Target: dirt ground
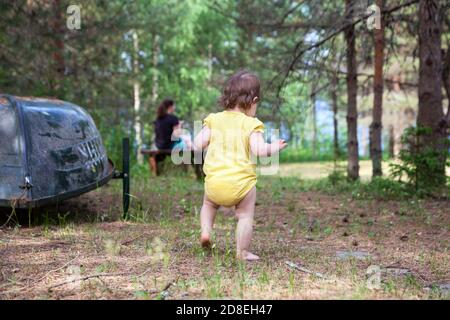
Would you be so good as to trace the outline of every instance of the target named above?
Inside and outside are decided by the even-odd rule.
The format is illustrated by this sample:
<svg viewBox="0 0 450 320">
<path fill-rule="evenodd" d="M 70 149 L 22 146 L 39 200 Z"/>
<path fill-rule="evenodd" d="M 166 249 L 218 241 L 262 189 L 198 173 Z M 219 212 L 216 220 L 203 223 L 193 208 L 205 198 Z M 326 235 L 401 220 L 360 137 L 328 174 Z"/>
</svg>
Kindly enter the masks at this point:
<svg viewBox="0 0 450 320">
<path fill-rule="evenodd" d="M 221 209 L 216 219 L 215 232 L 215 245 L 212 251 L 204 251 L 199 246 L 199 212 L 202 195 L 202 184 L 194 181 L 191 177 L 162 177 L 148 181 L 145 177 L 134 182 L 131 218 L 126 221 L 121 218 L 120 185 L 117 181 L 108 186 L 68 201 L 56 208 L 44 208 L 31 214 L 20 212 L 13 216 L 5 226 L 10 211 L 1 212 L 0 247 L 0 299 L 187 299 L 210 298 L 267 299 L 448 299 L 450 288 L 450 201 L 416 200 L 392 201 L 354 198 L 347 194 L 331 194 L 315 191 L 301 191 L 301 181 L 293 179 L 267 178 L 259 182 L 253 251 L 261 256 L 261 260 L 253 263 L 241 263 L 234 259 L 234 234 L 235 222 L 232 210 Z"/>
</svg>

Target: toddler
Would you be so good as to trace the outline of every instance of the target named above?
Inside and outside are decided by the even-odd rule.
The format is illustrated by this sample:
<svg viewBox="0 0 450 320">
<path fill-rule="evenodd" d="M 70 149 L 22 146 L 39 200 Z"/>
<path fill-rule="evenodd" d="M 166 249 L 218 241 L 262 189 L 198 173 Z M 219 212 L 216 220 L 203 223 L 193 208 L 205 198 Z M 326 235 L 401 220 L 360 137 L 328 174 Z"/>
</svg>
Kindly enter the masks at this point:
<svg viewBox="0 0 450 320">
<path fill-rule="evenodd" d="M 219 102 L 225 111 L 211 114 L 204 119 L 204 125 L 194 142 L 196 149 L 208 148 L 203 169 L 206 176 L 205 181 L 205 191 L 201 213 L 201 246 L 206 247 L 211 247 L 211 234 L 217 209 L 221 206 L 229 207 L 236 206 L 236 216 L 238 220 L 236 231 L 237 258 L 244 260 L 259 260 L 258 256 L 249 251 L 252 234 L 256 197 L 256 163 L 251 156 L 269 156 L 286 147 L 286 143 L 283 139 L 269 144 L 265 143 L 263 136 L 264 124 L 255 117 L 257 107 L 260 97 L 260 82 L 257 76 L 247 71 L 239 71 L 228 79 Z"/>
</svg>

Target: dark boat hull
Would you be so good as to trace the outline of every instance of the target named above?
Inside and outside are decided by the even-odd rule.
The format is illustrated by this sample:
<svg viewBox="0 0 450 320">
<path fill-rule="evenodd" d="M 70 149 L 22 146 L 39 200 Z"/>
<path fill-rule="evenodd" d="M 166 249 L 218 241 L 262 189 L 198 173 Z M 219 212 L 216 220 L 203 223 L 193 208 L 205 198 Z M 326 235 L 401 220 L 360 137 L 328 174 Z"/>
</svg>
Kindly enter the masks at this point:
<svg viewBox="0 0 450 320">
<path fill-rule="evenodd" d="M 75 190 L 62 193 L 57 195 L 44 198 L 30 200 L 26 199 L 11 199 L 7 200 L 3 199 L 0 199 L 0 207 L 8 207 L 20 209 L 24 209 L 41 207 L 47 205 L 52 205 L 71 198 L 77 197 L 83 194 L 96 189 L 107 184 L 110 180 L 114 178 L 114 174 L 115 170 L 113 163 L 111 162 L 110 174 L 101 179 L 96 182 L 83 186 Z"/>
<path fill-rule="evenodd" d="M 108 158 L 102 140 L 93 120 L 87 112 L 79 106 L 63 101 L 48 99 L 23 98 L 8 96 L 4 96 L 0 101 L 0 207 L 30 208 L 58 202 L 77 196 L 97 188 L 105 184 L 114 177 L 115 169 L 113 164 Z"/>
</svg>

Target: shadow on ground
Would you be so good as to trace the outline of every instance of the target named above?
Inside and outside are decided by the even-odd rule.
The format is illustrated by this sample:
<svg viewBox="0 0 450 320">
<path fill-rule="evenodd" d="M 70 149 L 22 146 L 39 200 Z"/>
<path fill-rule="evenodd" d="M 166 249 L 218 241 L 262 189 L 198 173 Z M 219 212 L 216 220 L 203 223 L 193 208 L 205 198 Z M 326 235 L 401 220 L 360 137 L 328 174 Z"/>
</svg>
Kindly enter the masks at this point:
<svg viewBox="0 0 450 320">
<path fill-rule="evenodd" d="M 56 225 L 69 222 L 78 223 L 86 223 L 112 221 L 119 219 L 121 215 L 122 205 L 122 201 L 121 196 L 113 195 L 110 185 L 102 188 L 62 202 L 60 203 L 32 209 L 24 209 L 0 208 L 0 227 L 13 227 L 18 225 L 25 228 L 42 225 Z"/>
</svg>

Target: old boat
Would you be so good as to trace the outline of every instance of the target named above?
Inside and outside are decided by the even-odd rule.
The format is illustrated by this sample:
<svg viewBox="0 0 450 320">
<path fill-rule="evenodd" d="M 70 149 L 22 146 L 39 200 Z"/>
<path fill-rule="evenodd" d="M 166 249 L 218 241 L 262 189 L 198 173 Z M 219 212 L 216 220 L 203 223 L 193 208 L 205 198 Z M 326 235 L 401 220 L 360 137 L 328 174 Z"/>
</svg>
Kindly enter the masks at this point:
<svg viewBox="0 0 450 320">
<path fill-rule="evenodd" d="M 128 212 L 129 200 L 129 139 L 123 139 L 123 172 L 117 171 L 113 163 L 108 157 L 99 132 L 92 118 L 84 109 L 77 105 L 57 99 L 20 97 L 9 95 L 0 95 L 0 207 L 31 208 L 53 203 L 78 196 L 106 184 L 113 178 L 123 178 L 123 202 L 124 212 Z"/>
</svg>

